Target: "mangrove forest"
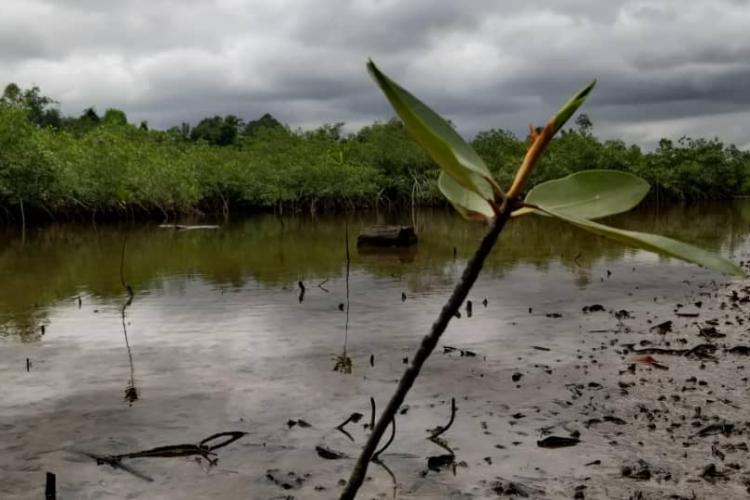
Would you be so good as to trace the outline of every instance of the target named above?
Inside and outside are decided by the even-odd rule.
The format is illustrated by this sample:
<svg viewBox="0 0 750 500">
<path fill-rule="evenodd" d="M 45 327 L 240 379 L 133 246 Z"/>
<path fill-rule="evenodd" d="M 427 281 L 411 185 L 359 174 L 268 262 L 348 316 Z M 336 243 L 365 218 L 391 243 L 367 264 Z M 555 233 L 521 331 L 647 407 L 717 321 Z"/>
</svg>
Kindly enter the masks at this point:
<svg viewBox="0 0 750 500">
<path fill-rule="evenodd" d="M 293 129 L 268 114 L 247 121 L 234 115 L 206 117 L 194 125 L 184 123 L 166 130 L 152 130 L 146 122 L 130 123 L 124 110 L 108 109 L 101 113 L 90 107 L 77 116 L 63 116 L 56 101 L 42 94 L 39 88 L 22 89 L 12 83 L 5 86 L 0 105 L 0 218 L 6 222 L 142 218 L 170 220 L 184 215 L 227 215 L 238 212 L 263 211 L 305 213 L 344 208 L 387 208 L 410 205 L 435 206 L 446 205 L 437 188 L 438 168 L 408 135 L 402 123 L 395 119 L 366 126 L 354 133 L 345 133 L 343 123 L 327 124 L 311 130 Z M 750 194 L 750 152 L 723 143 L 717 138 L 662 139 L 652 152 L 619 140 L 602 140 L 596 137 L 591 119 L 584 113 L 553 139 L 526 187 L 578 171 L 590 169 L 615 169 L 636 174 L 651 185 L 651 200 L 686 200 L 721 199 Z M 481 131 L 469 142 L 502 185 L 510 182 L 514 170 L 526 153 L 529 140 L 504 129 Z"/>
</svg>

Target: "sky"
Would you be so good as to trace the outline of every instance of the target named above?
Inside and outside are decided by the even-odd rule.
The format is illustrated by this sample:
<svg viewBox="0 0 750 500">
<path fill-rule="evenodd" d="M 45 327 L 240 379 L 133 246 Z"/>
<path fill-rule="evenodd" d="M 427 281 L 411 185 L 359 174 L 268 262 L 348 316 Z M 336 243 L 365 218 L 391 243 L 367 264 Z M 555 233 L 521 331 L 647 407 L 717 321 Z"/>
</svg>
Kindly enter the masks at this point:
<svg viewBox="0 0 750 500">
<path fill-rule="evenodd" d="M 212 0 L 4 0 L 0 24 L 0 86 L 12 81 L 25 88 L 38 84 L 43 94 L 58 100 L 64 114 L 77 115 L 90 105 L 101 112 L 108 108 L 124 109 L 132 123 L 147 120 L 152 128 L 166 128 L 184 122 L 196 123 L 205 116 L 233 114 L 250 121 L 267 112 L 293 127 L 311 128 L 324 123 L 345 122 L 348 132 L 393 115 L 385 99 L 369 77 L 364 66 L 371 57 L 383 71 L 454 123 L 466 138 L 491 128 L 508 129 L 523 137 L 530 121 L 540 125 L 570 96 L 595 77 L 599 83 L 585 107 L 597 135 L 653 147 L 661 137 L 714 137 L 750 150 L 750 0 L 549 0 L 486 0 L 444 1 L 410 0 Z"/>
</svg>

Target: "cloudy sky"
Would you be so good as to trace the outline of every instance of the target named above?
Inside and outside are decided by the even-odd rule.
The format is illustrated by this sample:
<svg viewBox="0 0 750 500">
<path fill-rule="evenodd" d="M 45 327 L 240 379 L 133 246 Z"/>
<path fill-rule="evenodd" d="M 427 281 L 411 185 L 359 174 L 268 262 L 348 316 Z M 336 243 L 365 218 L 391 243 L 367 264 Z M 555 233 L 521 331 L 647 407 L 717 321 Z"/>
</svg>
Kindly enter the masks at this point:
<svg viewBox="0 0 750 500">
<path fill-rule="evenodd" d="M 454 1 L 402 0 L 212 0 L 3 0 L 0 18 L 0 85 L 13 81 L 24 87 L 40 85 L 42 93 L 58 99 L 65 114 L 76 114 L 92 104 L 99 112 L 111 106 L 125 110 L 131 121 L 148 120 L 152 127 L 162 128 L 216 114 L 235 114 L 248 120 L 268 112 L 292 126 L 310 127 L 327 122 L 346 122 L 349 130 L 391 116 L 387 104 L 366 73 L 365 64 L 369 56 L 387 73 L 454 122 L 466 137 L 487 128 L 506 128 L 522 135 L 529 121 L 540 123 L 575 91 L 594 77 L 600 81 L 586 108 L 600 137 L 617 137 L 649 147 L 661 137 L 714 136 L 750 149 L 750 0 L 548 0 L 478 0 Z"/>
</svg>

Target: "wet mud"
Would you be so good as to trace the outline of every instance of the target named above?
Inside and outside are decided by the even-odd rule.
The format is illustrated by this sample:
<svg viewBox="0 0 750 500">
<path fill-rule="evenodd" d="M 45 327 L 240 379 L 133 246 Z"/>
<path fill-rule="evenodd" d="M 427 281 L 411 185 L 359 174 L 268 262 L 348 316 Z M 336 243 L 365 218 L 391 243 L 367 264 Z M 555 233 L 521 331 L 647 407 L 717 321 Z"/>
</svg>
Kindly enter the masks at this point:
<svg viewBox="0 0 750 500">
<path fill-rule="evenodd" d="M 423 272 L 419 285 L 355 268 L 351 274 L 350 316 L 348 324 L 338 306 L 346 300 L 344 277 L 294 276 L 277 286 L 252 282 L 220 287 L 199 275 L 167 275 L 146 289 L 138 289 L 125 315 L 130 352 L 123 345 L 122 296 L 111 300 L 78 292 L 46 309 L 44 335 L 33 342 L 0 336 L 0 499 L 39 499 L 44 493 L 46 472 L 55 472 L 59 498 L 187 498 L 336 499 L 379 410 L 384 407 L 416 345 L 429 326 L 461 268 L 461 259 L 437 271 Z M 586 284 L 554 259 L 543 268 L 522 265 L 501 274 L 488 272 L 480 278 L 461 317 L 454 319 L 411 393 L 384 438 L 377 462 L 371 463 L 360 497 L 417 499 L 552 498 L 743 498 L 749 494 L 750 405 L 747 372 L 750 366 L 750 285 L 740 280 L 727 281 L 703 270 L 629 253 L 616 261 L 596 263 L 586 270 Z M 242 436 L 211 454 L 204 438 L 229 431 Z M 351 373 L 334 371 L 346 327 Z M 133 382 L 139 398 L 127 404 L 122 391 Z M 307 283 L 303 302 L 298 281 Z"/>
</svg>

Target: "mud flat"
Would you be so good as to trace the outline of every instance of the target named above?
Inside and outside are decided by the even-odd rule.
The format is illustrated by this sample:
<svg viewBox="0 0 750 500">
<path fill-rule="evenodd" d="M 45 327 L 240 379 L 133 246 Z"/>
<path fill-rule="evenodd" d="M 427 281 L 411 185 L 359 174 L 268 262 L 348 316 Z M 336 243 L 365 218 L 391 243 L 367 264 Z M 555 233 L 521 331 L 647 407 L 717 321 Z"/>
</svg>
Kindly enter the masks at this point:
<svg viewBox="0 0 750 500">
<path fill-rule="evenodd" d="M 489 311 L 475 298 L 474 317 L 459 319 L 434 356 L 398 418 L 396 439 L 381 456 L 382 465 L 373 464 L 361 497 L 392 497 L 395 485 L 398 498 L 495 498 L 499 496 L 539 498 L 737 498 L 747 494 L 750 474 L 747 469 L 750 426 L 748 388 L 750 288 L 745 283 L 705 284 L 685 284 L 683 300 L 620 300 L 629 305 L 561 302 L 559 308 L 503 313 L 516 333 L 510 340 L 486 335 L 464 337 L 459 333 L 473 322 L 483 330 L 490 328 Z M 354 374 L 348 377 L 332 371 L 333 362 L 323 334 L 310 333 L 306 341 L 321 349 L 295 349 L 296 334 L 279 336 L 272 326 L 252 339 L 238 338 L 236 332 L 194 333 L 187 345 L 169 345 L 132 326 L 137 382 L 141 381 L 141 399 L 130 407 L 121 400 L 129 369 L 117 337 L 95 346 L 77 343 L 74 336 L 34 346 L 5 342 L 2 359 L 33 357 L 30 372 L 3 364 L 5 402 L 0 427 L 4 451 L 0 456 L 0 497 L 11 499 L 40 497 L 46 470 L 57 473 L 60 498 L 332 498 L 337 494 L 368 431 L 371 397 L 383 406 L 413 346 L 414 336 L 369 340 L 354 351 Z M 248 434 L 218 452 L 215 466 L 199 456 L 130 459 L 126 465 L 151 478 L 150 482 L 124 470 L 96 464 L 89 454 L 111 455 L 199 440 L 221 431 L 242 431 Z M 430 429 L 446 425 L 451 415 L 450 398 L 456 397 L 456 419 L 439 444 L 427 439 Z M 146 322 L 136 311 L 149 311 L 148 300 L 133 305 L 132 325 Z M 355 412 L 363 415 L 345 425 L 348 436 L 335 428 Z M 321 457 L 320 447 L 341 456 Z M 532 333 L 541 330 L 559 334 L 539 336 Z M 262 349 L 269 341 L 276 347 L 269 352 Z"/>
<path fill-rule="evenodd" d="M 327 232 L 300 223 L 301 239 L 263 237 L 258 246 L 241 247 L 257 229 L 173 232 L 158 229 L 130 238 L 127 277 L 133 277 L 135 296 L 125 315 L 128 345 L 123 337 L 122 304 L 126 298 L 118 274 L 122 239 L 119 234 L 85 248 L 87 238 L 51 237 L 39 252 L 19 247 L 7 252 L 0 298 L 0 312 L 17 303 L 17 313 L 0 319 L 0 499 L 41 499 L 46 471 L 56 473 L 58 498 L 93 499 L 279 498 L 336 499 L 367 436 L 373 398 L 379 413 L 464 265 L 460 255 L 473 236 L 443 248 L 434 244 L 447 240 L 442 233 L 420 232 L 419 252 L 379 260 L 353 253 L 348 331 L 339 225 Z M 535 260 L 518 260 L 528 254 L 507 245 L 496 252 L 471 294 L 472 307 L 454 320 L 397 417 L 395 439 L 370 469 L 360 498 L 430 499 L 539 498 L 742 498 L 748 495 L 750 319 L 750 284 L 724 280 L 710 272 L 633 251 L 597 252 L 594 246 L 559 246 L 558 233 L 545 250 L 543 232 L 518 236 L 546 253 Z M 321 263 L 307 271 L 290 263 L 313 263 L 312 250 L 298 242 L 339 242 L 320 251 Z M 352 374 L 334 371 L 347 331 Z M 742 235 L 721 251 L 739 261 L 749 254 Z M 7 318 L 29 318 L 25 337 L 5 332 Z M 245 434 L 220 449 L 210 436 L 228 432 Z M 280 246 L 260 261 L 246 262 L 267 248 L 270 240 Z M 452 420 L 451 426 L 434 441 L 427 438 Z M 51 262 L 66 271 L 52 279 Z M 102 282 L 85 272 L 102 268 Z M 160 263 L 138 279 L 147 262 Z M 300 302 L 299 280 L 307 286 Z"/>
</svg>

